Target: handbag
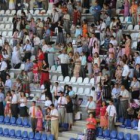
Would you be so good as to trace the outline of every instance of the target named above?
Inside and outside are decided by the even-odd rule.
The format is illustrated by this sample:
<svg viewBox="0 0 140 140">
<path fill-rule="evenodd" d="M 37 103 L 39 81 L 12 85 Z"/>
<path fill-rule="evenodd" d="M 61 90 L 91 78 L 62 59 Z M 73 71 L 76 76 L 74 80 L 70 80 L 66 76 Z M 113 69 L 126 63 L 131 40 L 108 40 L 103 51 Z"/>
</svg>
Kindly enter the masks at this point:
<svg viewBox="0 0 140 140">
<path fill-rule="evenodd" d="M 91 55 L 88 56 L 88 61 L 91 62 L 92 62 L 93 59 Z"/>
</svg>

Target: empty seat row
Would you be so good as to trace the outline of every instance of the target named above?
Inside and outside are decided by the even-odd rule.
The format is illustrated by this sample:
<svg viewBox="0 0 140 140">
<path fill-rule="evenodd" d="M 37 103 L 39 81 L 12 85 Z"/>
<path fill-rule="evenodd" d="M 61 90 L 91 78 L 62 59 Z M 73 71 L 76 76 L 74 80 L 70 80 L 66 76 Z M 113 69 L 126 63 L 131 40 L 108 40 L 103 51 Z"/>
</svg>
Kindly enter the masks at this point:
<svg viewBox="0 0 140 140">
<path fill-rule="evenodd" d="M 30 140 L 54 140 L 54 136 L 50 134 L 50 135 L 38 133 L 35 133 L 35 136 L 33 132 L 28 133 L 27 131 L 23 131 L 23 132 L 20 130 L 15 131 L 14 129 L 10 129 L 6 128 L 4 130 L 1 126 L 0 129 L 0 137 L 7 137 L 19 139 Z"/>
<path fill-rule="evenodd" d="M 53 75 L 51 79 L 52 82 L 56 82 L 57 81 L 61 83 L 59 84 L 66 84 L 79 85 L 94 86 L 94 78 L 89 79 L 88 77 L 84 78 L 84 79 L 81 77 L 75 78 L 77 77 L 71 77 L 71 78 L 68 76 L 65 77 L 65 78 L 62 76 L 57 77 L 57 75 Z"/>
<path fill-rule="evenodd" d="M 55 67 L 57 66 L 53 65 L 50 70 L 49 72 L 57 73 L 61 73 L 61 66 Z"/>
<path fill-rule="evenodd" d="M 0 23 L 12 23 L 13 19 L 13 17 L 3 17 L 1 21 L 0 19 Z"/>
<path fill-rule="evenodd" d="M 13 29 L 13 25 L 11 24 L 0 24 L 0 30 L 12 30 Z"/>
<path fill-rule="evenodd" d="M 13 34 L 12 31 L 5 31 L 1 32 L 0 30 L 0 35 L 2 35 L 2 37 L 7 38 L 12 38 Z"/>
<path fill-rule="evenodd" d="M 18 118 L 16 119 L 15 117 L 11 117 L 7 116 L 6 117 L 2 116 L 0 116 L 0 124 L 10 125 L 15 126 L 27 127 L 28 129 L 31 125 L 30 122 L 27 118 L 21 119 L 23 118 Z"/>
<path fill-rule="evenodd" d="M 127 30 L 125 31 L 137 31 L 138 33 L 139 29 L 139 25 L 135 25 L 133 29 L 133 25 L 131 24 L 127 26 Z"/>
<path fill-rule="evenodd" d="M 111 140 L 139 140 L 139 136 L 136 134 L 132 135 L 129 133 L 124 134 L 123 132 L 118 132 L 117 134 L 117 131 L 113 130 L 114 131 L 106 130 L 103 131 L 103 129 L 99 128 L 97 130 L 97 138 Z"/>
</svg>

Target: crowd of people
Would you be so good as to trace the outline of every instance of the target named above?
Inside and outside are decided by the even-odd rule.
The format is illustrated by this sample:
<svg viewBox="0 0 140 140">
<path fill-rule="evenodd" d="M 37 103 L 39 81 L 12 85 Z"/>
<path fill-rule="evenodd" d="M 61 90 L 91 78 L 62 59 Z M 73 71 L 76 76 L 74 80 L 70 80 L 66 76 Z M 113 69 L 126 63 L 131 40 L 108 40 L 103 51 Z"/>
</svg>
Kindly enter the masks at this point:
<svg viewBox="0 0 140 140">
<path fill-rule="evenodd" d="M 58 66 L 60 65 L 63 77 L 69 76 L 70 77 L 94 78 L 94 87 L 91 87 L 91 95 L 88 100 L 86 107 L 87 117 L 90 113 L 90 118 L 87 120 L 87 130 L 88 140 L 94 140 L 93 136 L 97 121 L 92 117 L 94 116 L 100 119 L 100 126 L 103 128 L 113 130 L 115 126 L 114 119 L 124 118 L 137 119 L 140 106 L 139 99 L 140 81 L 140 58 L 139 49 L 140 51 L 139 34 L 137 39 L 138 43 L 137 50 L 132 49 L 132 41 L 131 36 L 124 31 L 125 27 L 121 22 L 116 12 L 117 6 L 116 8 L 117 0 L 96 0 L 95 1 L 85 0 L 81 1 L 59 1 L 57 4 L 53 1 L 49 1 L 48 17 L 45 19 L 40 18 L 35 19 L 29 10 L 27 14 L 23 11 L 21 12 L 21 16 L 15 14 L 13 18 L 13 43 L 11 46 L 9 42 L 0 34 L 0 77 L 0 115 L 11 116 L 18 118 L 18 116 L 23 117 L 31 116 L 31 121 L 33 132 L 44 130 L 43 119 L 46 119 L 46 130 L 54 134 L 56 140 L 58 139 L 59 122 L 62 123 L 67 122 L 69 125 L 70 130 L 74 119 L 74 113 L 77 109 L 76 102 L 78 99 L 76 94 L 73 90 L 73 86 L 65 84 L 64 88 L 56 81 L 52 90 L 51 89 L 51 81 L 49 71 L 53 65 Z M 133 1 L 125 0 L 120 13 L 128 16 L 133 26 L 137 25 L 139 20 L 139 6 L 138 1 L 132 0 Z M 33 98 L 30 95 L 30 84 L 33 83 L 38 88 L 44 89 L 40 97 L 34 98 L 35 101 L 32 102 L 32 107 L 28 106 L 28 100 Z M 16 76 L 16 82 L 13 82 L 10 77 L 9 69 L 18 69 L 22 67 L 24 62 L 24 67 L 20 73 Z M 89 22 L 86 16 L 82 16 L 82 13 L 91 13 L 94 20 Z M 45 101 L 45 108 L 36 105 L 37 100 Z M 56 36 L 55 40 L 52 38 Z M 45 113 L 45 118 L 43 117 Z"/>
</svg>

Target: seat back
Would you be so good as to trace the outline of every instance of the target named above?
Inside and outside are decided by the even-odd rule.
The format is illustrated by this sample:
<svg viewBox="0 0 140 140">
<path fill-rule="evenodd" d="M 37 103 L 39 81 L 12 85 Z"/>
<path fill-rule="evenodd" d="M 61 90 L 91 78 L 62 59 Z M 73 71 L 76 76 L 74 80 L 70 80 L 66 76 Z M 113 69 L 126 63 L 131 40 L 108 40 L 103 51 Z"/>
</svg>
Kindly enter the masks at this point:
<svg viewBox="0 0 140 140">
<path fill-rule="evenodd" d="M 82 83 L 83 79 L 82 77 L 78 77 L 77 82 L 78 84 Z"/>
<path fill-rule="evenodd" d="M 10 124 L 15 124 L 16 122 L 16 118 L 15 117 L 11 117 L 10 122 Z"/>
<path fill-rule="evenodd" d="M 29 139 L 34 139 L 34 133 L 32 132 L 30 132 L 28 136 Z"/>
<path fill-rule="evenodd" d="M 3 123 L 4 119 L 4 116 L 0 116 L 0 123 Z"/>
<path fill-rule="evenodd" d="M 139 140 L 139 138 L 138 134 L 134 134 L 132 137 L 132 140 Z"/>
<path fill-rule="evenodd" d="M 88 84 L 89 83 L 89 79 L 90 78 L 86 77 L 83 82 L 84 84 Z"/>
<path fill-rule="evenodd" d="M 41 140 L 46 140 L 47 139 L 47 135 L 46 134 L 42 134 L 41 136 Z"/>
<path fill-rule="evenodd" d="M 7 115 L 4 119 L 4 123 L 7 124 L 10 122 L 10 117 L 8 116 Z"/>
<path fill-rule="evenodd" d="M 7 128 L 6 127 L 3 131 L 4 136 L 8 136 L 9 134 L 9 129 Z"/>
<path fill-rule="evenodd" d="M 103 131 L 103 136 L 105 137 L 109 137 L 110 136 L 110 132 L 107 128 L 107 130 Z"/>
<path fill-rule="evenodd" d="M 3 133 L 3 129 L 4 128 L 0 127 L 0 135 L 4 134 Z"/>
<path fill-rule="evenodd" d="M 111 131 L 110 136 L 110 138 L 115 139 L 117 136 L 117 131 L 113 130 L 115 131 Z"/>
<path fill-rule="evenodd" d="M 22 121 L 22 125 L 24 126 L 28 126 L 29 125 L 28 121 L 29 122 L 27 118 L 24 118 Z"/>
<path fill-rule="evenodd" d="M 117 139 L 119 140 L 123 140 L 124 138 L 124 133 L 122 132 L 118 132 Z"/>
<path fill-rule="evenodd" d="M 129 133 L 128 132 L 125 136 L 125 140 L 131 140 L 131 134 Z"/>
<path fill-rule="evenodd" d="M 9 132 L 10 137 L 14 137 L 15 135 L 15 130 L 13 129 L 12 128 Z"/>
<path fill-rule="evenodd" d="M 36 133 L 35 136 L 35 140 L 40 140 L 41 136 L 41 134 L 40 133 Z"/>
<path fill-rule="evenodd" d="M 20 118 L 18 118 L 16 122 L 17 125 L 22 125 L 22 119 Z"/>
<path fill-rule="evenodd" d="M 54 140 L 54 135 L 50 134 L 51 135 L 47 135 L 47 140 Z"/>
<path fill-rule="evenodd" d="M 16 137 L 21 137 L 21 130 L 17 130 L 15 133 Z"/>
<path fill-rule="evenodd" d="M 28 132 L 27 131 L 23 131 L 22 136 L 24 138 L 28 138 Z"/>
</svg>

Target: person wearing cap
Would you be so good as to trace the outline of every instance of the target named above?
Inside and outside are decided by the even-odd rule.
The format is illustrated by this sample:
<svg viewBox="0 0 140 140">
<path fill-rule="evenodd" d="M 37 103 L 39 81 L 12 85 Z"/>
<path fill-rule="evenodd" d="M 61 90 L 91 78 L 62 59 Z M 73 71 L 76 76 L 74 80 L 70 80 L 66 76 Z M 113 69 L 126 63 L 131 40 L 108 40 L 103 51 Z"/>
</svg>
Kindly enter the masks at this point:
<svg viewBox="0 0 140 140">
<path fill-rule="evenodd" d="M 64 94 L 61 90 L 60 97 L 58 99 L 58 109 L 59 117 L 59 121 L 60 123 L 64 123 L 65 115 L 65 106 L 67 103 L 67 101 L 65 97 L 64 98 Z"/>
<path fill-rule="evenodd" d="M 12 117 L 18 118 L 18 97 L 14 90 L 11 91 L 12 96 L 11 105 L 11 111 Z"/>
</svg>

